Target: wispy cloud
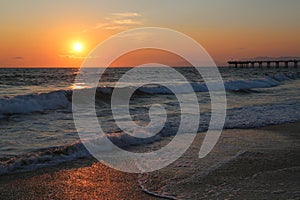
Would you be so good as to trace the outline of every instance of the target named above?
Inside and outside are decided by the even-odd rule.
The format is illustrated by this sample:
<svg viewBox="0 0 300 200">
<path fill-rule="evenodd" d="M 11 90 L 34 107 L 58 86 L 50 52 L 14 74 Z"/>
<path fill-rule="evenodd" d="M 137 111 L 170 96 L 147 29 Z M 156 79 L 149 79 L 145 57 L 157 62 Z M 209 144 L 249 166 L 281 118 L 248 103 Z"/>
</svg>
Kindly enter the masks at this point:
<svg viewBox="0 0 300 200">
<path fill-rule="evenodd" d="M 122 19 L 120 20 L 114 20 L 114 23 L 118 25 L 128 26 L 129 25 L 142 25 L 142 22 L 138 21 L 139 20 L 127 19 Z"/>
<path fill-rule="evenodd" d="M 101 57 L 99 56 L 80 56 L 69 53 L 70 54 L 60 54 L 59 56 L 60 58 L 75 59 L 79 59 L 81 60 L 89 58 L 90 59 L 95 59 Z"/>
<path fill-rule="evenodd" d="M 98 23 L 93 27 L 91 28 L 94 29 L 98 29 L 106 27 L 110 24 L 106 23 Z"/>
<path fill-rule="evenodd" d="M 134 12 L 124 12 L 122 13 L 115 13 L 111 14 L 114 16 L 121 17 L 140 17 L 141 15 L 141 14 Z"/>
<path fill-rule="evenodd" d="M 12 57 L 11 59 L 16 60 L 23 60 L 25 58 L 21 56 L 14 56 L 16 57 Z"/>
<path fill-rule="evenodd" d="M 113 13 L 108 17 L 107 17 L 98 23 L 91 27 L 82 31 L 83 32 L 87 32 L 91 30 L 103 29 L 108 30 L 125 30 L 129 28 L 131 28 L 135 26 L 139 26 L 143 25 L 142 19 L 142 15 L 138 13 L 134 12 L 124 12 L 120 13 Z"/>
</svg>

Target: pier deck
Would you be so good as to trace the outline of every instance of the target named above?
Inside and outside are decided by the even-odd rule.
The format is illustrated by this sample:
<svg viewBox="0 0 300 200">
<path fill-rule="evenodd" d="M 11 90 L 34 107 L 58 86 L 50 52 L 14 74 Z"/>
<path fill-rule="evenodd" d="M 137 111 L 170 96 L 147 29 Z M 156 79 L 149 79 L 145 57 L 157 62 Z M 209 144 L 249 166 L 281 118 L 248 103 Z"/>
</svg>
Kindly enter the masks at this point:
<svg viewBox="0 0 300 200">
<path fill-rule="evenodd" d="M 261 67 L 259 68 L 265 67 L 269 67 L 267 68 L 274 67 L 278 68 L 280 67 L 284 67 L 289 68 L 287 67 L 292 67 L 296 68 L 299 67 L 300 60 L 299 60 L 293 59 L 295 60 L 272 60 L 262 61 L 258 60 L 254 61 L 228 61 L 229 67 L 233 67 L 237 68 L 239 67 L 243 68 L 250 67 Z"/>
</svg>

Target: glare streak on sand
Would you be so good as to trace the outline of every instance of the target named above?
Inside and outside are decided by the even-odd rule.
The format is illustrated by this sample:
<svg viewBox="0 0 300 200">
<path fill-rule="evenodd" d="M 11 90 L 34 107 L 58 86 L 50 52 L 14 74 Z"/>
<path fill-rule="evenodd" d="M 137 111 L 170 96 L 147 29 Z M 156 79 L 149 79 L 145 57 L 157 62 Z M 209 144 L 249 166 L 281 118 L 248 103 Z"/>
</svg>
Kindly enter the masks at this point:
<svg viewBox="0 0 300 200">
<path fill-rule="evenodd" d="M 1 177 L 0 182 L 1 199 L 94 199 L 131 199 L 135 200 L 144 199 L 155 199 L 155 198 L 147 195 L 141 190 L 137 182 L 137 175 L 134 174 L 124 173 L 114 170 L 103 165 L 90 158 L 91 159 L 82 159 L 68 163 L 62 164 L 56 167 L 42 169 L 27 173 L 10 175 Z"/>
</svg>

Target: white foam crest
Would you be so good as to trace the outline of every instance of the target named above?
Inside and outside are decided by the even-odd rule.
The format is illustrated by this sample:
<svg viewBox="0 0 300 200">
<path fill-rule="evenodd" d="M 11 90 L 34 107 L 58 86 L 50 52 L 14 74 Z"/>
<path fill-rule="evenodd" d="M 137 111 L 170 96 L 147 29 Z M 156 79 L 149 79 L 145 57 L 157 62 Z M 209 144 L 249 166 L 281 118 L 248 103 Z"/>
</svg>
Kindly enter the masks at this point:
<svg viewBox="0 0 300 200">
<path fill-rule="evenodd" d="M 228 110 L 226 119 L 225 128 L 249 128 L 260 127 L 268 125 L 279 124 L 293 122 L 300 120 L 300 102 L 284 102 L 284 103 L 265 105 L 258 105 L 236 108 Z"/>
<path fill-rule="evenodd" d="M 19 172 L 29 171 L 44 167 L 56 165 L 65 162 L 74 160 L 82 157 L 86 157 L 90 156 L 89 152 L 85 148 L 81 141 L 79 141 L 70 145 L 61 147 L 55 147 L 47 149 L 43 149 L 38 152 L 24 155 L 12 158 L 4 161 L 0 161 L 0 175 L 4 174 L 8 174 L 12 173 Z M 106 136 L 112 141 L 112 142 L 120 147 L 126 147 L 139 145 L 148 144 L 152 143 L 161 139 L 161 137 L 157 135 L 152 137 L 146 138 L 140 138 L 132 136 L 120 132 L 118 133 L 113 133 Z M 91 138 L 88 142 L 97 145 L 97 149 L 104 153 L 108 151 L 113 151 L 110 146 L 106 146 L 105 138 L 99 137 L 95 139 Z"/>
<path fill-rule="evenodd" d="M 44 167 L 57 165 L 57 164 L 65 162 L 74 160 L 81 157 L 85 157 L 89 156 L 89 154 L 81 142 L 77 142 L 71 145 L 63 147 L 57 147 L 46 149 L 41 150 L 40 152 L 14 157 L 4 161 L 0 161 L 0 175 L 13 173 L 30 171 Z"/>
<path fill-rule="evenodd" d="M 41 112 L 47 110 L 53 110 L 62 108 L 66 108 L 69 106 L 70 102 L 69 102 L 67 97 L 68 91 L 55 91 L 55 92 L 36 94 L 17 96 L 10 98 L 4 98 L 0 99 L 0 115 L 22 114 L 26 113 L 37 112 Z"/>
<path fill-rule="evenodd" d="M 228 91 L 232 91 L 247 90 L 261 88 L 267 88 L 279 86 L 284 81 L 296 79 L 294 74 L 289 74 L 291 75 L 284 75 L 268 76 L 265 78 L 260 79 L 244 80 L 235 80 L 224 82 L 225 89 Z M 207 84 L 203 83 L 191 83 L 193 90 L 194 91 L 190 91 L 187 86 L 187 84 L 182 84 L 170 85 L 169 88 L 176 87 L 177 92 L 181 93 L 204 92 L 208 92 Z M 165 87 L 159 85 L 157 86 L 145 86 L 138 89 L 140 92 L 148 94 L 172 94 L 172 91 L 170 90 Z M 210 89 L 214 91 L 217 91 L 221 89 L 217 87 L 219 84 L 210 83 L 211 88 Z"/>
</svg>

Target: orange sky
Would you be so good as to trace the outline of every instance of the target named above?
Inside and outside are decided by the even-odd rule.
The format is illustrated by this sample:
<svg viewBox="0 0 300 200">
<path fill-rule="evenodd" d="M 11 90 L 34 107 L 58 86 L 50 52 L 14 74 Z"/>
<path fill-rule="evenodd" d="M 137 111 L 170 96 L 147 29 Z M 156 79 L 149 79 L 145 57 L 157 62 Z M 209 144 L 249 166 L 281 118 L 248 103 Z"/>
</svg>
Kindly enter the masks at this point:
<svg viewBox="0 0 300 200">
<path fill-rule="evenodd" d="M 30 0 L 26 1 L 16 1 L 2 0 L 0 4 L 0 30 L 1 34 L 0 41 L 0 67 L 15 67 L 28 66 L 33 67 L 50 66 L 71 66 L 78 67 L 91 50 L 98 44 L 116 33 L 134 28 L 152 26 L 170 28 L 184 33 L 196 40 L 208 51 L 218 65 L 225 65 L 227 60 L 263 56 L 277 57 L 284 56 L 300 56 L 300 16 L 299 12 L 300 2 L 291 0 L 283 1 L 278 0 L 252 1 L 237 1 L 233 0 L 212 2 L 208 1 L 191 0 L 187 2 L 178 0 L 166 0 L 162 1 L 154 0 L 138 0 L 128 1 L 118 0 L 111 2 L 102 0 L 82 1 L 67 1 L 59 2 Z M 132 66 L 133 60 L 140 59 L 137 63 L 148 62 L 149 55 L 154 53 L 145 51 L 148 56 L 140 52 L 118 61 L 113 65 Z M 76 41 L 83 44 L 83 52 L 74 52 L 73 45 Z M 176 64 L 171 56 L 161 52 L 160 58 L 172 61 L 174 65 L 181 63 L 180 58 Z"/>
<path fill-rule="evenodd" d="M 173 53 L 166 51 L 154 49 L 142 49 L 144 50 L 140 50 L 132 51 L 126 54 L 121 56 L 115 60 L 111 65 L 110 63 L 110 67 L 115 67 L 124 66 L 124 63 L 126 63 L 126 66 L 137 66 L 142 65 L 146 63 L 157 63 L 169 66 L 191 66 L 193 65 L 183 58 Z"/>
</svg>

